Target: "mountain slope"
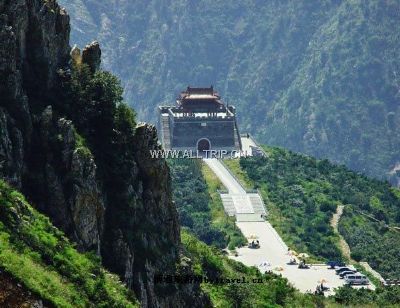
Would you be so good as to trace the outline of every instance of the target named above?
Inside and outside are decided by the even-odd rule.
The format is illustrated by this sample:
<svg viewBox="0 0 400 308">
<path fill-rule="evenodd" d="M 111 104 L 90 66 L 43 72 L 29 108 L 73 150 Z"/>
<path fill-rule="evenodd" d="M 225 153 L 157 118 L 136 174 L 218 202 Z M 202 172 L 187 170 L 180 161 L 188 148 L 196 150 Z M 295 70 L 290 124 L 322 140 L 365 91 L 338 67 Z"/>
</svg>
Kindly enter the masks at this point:
<svg viewBox="0 0 400 308">
<path fill-rule="evenodd" d="M 150 158 L 150 150 L 159 149 L 155 128 L 147 124 L 136 125 L 134 112 L 122 102 L 122 89 L 117 78 L 107 72 L 100 70 L 101 51 L 98 43 L 90 44 L 80 52 L 75 50 L 71 59 L 69 41 L 69 16 L 55 1 L 39 0 L 0 1 L 0 111 L 0 177 L 24 195 L 35 208 L 43 214 L 74 243 L 81 252 L 91 251 L 100 257 L 105 268 L 118 275 L 135 294 L 143 307 L 184 305 L 188 301 L 195 306 L 206 306 L 209 301 L 197 284 L 186 285 L 154 285 L 154 275 L 162 268 L 164 272 L 176 273 L 181 257 L 180 231 L 176 209 L 173 203 L 168 166 L 165 161 Z M 54 286 L 54 292 L 63 291 Z"/>
<path fill-rule="evenodd" d="M 100 260 L 93 255 L 80 254 L 60 231 L 51 224 L 48 218 L 40 214 L 29 205 L 21 195 L 0 180 L 0 268 L 13 276 L 29 290 L 44 301 L 46 306 L 50 304 L 58 307 L 86 307 L 90 306 L 103 307 L 117 306 L 124 307 L 139 307 L 132 292 L 127 289 L 116 276 L 112 275 L 101 267 Z M 23 298 L 29 298 L 28 294 L 23 294 Z"/>
<path fill-rule="evenodd" d="M 255 133 L 261 143 L 283 146 L 345 164 L 353 169 L 378 177 L 384 176 L 398 163 L 399 148 L 399 81 L 400 59 L 396 51 L 400 45 L 400 38 L 396 30 L 400 7 L 398 1 L 320 1 L 316 3 L 308 1 L 243 1 L 235 3 L 218 0 L 187 1 L 153 0 L 144 2 L 123 0 L 114 5 L 109 1 L 74 0 L 61 2 L 75 14 L 72 21 L 72 41 L 81 45 L 89 39 L 99 39 L 104 45 L 104 66 L 118 73 L 124 84 L 126 100 L 137 110 L 140 119 L 156 121 L 155 107 L 161 103 L 173 103 L 177 94 L 188 85 L 214 85 L 228 102 L 237 105 L 241 130 Z"/>
</svg>

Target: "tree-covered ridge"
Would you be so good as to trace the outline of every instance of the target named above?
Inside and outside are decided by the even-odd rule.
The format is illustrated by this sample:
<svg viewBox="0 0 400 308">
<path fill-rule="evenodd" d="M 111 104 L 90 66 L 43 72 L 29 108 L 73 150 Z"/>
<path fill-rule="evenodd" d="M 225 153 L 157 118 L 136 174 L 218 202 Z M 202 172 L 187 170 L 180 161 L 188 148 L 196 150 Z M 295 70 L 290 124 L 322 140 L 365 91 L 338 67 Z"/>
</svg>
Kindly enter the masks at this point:
<svg viewBox="0 0 400 308">
<path fill-rule="evenodd" d="M 245 244 L 245 239 L 238 228 L 235 225 L 233 219 L 226 216 L 217 190 L 222 188 L 222 185 L 209 169 L 199 160 L 195 159 L 171 159 L 168 161 L 171 171 L 173 196 L 178 212 L 181 226 L 188 228 L 196 237 L 207 244 L 222 248 L 228 247 L 233 250 L 234 248 Z"/>
<path fill-rule="evenodd" d="M 46 305 L 53 305 L 59 307 L 134 307 L 138 305 L 133 293 L 126 288 L 118 278 L 105 270 L 101 265 L 99 258 L 93 254 L 83 254 L 78 252 L 64 234 L 52 225 L 48 218 L 34 210 L 25 200 L 23 196 L 0 180 L 0 269 L 9 273 L 25 286 L 29 290 L 44 300 Z"/>
<path fill-rule="evenodd" d="M 400 58 L 397 51 L 400 45 L 400 38 L 396 29 L 400 15 L 400 7 L 398 1 L 344 1 L 327 22 L 314 33 L 301 64 L 296 70 L 294 79 L 268 112 L 268 121 L 262 132 L 270 144 L 276 144 L 319 157 L 327 158 L 346 165 L 352 169 L 376 176 L 384 176 L 386 171 L 397 163 L 400 148 L 399 139 L 399 113 L 398 104 L 400 97 Z"/>
<path fill-rule="evenodd" d="M 267 158 L 241 158 L 240 164 L 261 191 L 266 199 L 271 221 L 287 241 L 297 249 L 306 250 L 317 256 L 331 259 L 341 257 L 337 244 L 337 237 L 329 223 L 333 213 L 338 205 L 345 205 L 344 213 L 339 225 L 339 230 L 350 246 L 353 259 L 368 261 L 372 267 L 385 277 L 398 278 L 400 274 L 400 268 L 398 261 L 400 242 L 399 232 L 390 227 L 400 227 L 400 200 L 398 190 L 391 188 L 388 183 L 368 178 L 362 175 L 351 171 L 342 166 L 334 165 L 325 160 L 320 160 L 277 148 L 265 148 L 268 154 Z"/>
<path fill-rule="evenodd" d="M 144 3 L 124 0 L 113 6 L 107 1 L 72 0 L 62 1 L 73 14 L 72 41 L 80 44 L 94 38 L 99 39 L 104 47 L 104 65 L 122 78 L 128 102 L 134 106 L 141 119 L 156 120 L 155 107 L 162 103 L 173 103 L 176 95 L 188 85 L 214 85 L 228 102 L 237 106 L 240 129 L 255 133 L 260 142 L 282 146 L 345 164 L 352 168 L 377 177 L 386 176 L 386 172 L 397 163 L 399 150 L 399 87 L 400 61 L 398 51 L 400 40 L 397 29 L 400 10 L 398 1 L 359 0 L 289 1 L 254 1 L 248 0 L 237 2 L 218 0 L 187 1 L 153 0 Z"/>
</svg>

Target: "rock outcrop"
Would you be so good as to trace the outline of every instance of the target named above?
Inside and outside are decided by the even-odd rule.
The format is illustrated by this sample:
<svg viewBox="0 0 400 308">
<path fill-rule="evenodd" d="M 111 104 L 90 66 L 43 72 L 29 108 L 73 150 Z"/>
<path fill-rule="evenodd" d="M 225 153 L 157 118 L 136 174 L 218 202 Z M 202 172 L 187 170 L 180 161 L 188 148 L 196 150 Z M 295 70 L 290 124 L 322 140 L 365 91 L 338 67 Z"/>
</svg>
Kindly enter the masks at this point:
<svg viewBox="0 0 400 308">
<path fill-rule="evenodd" d="M 159 273 L 176 273 L 180 258 L 180 236 L 177 212 L 172 201 L 169 171 L 165 160 L 151 159 L 150 150 L 159 148 L 155 127 L 145 124 L 139 125 L 127 149 L 121 149 L 121 159 L 104 162 L 96 157 L 82 139 L 74 124 L 59 107 L 63 105 L 61 72 L 68 77 L 73 62 L 87 64 L 92 74 L 99 69 L 101 52 L 99 44 L 95 42 L 85 47 L 81 55 L 78 49 L 73 50 L 71 59 L 71 49 L 69 45 L 69 16 L 54 0 L 17 0 L 0 2 L 0 131 L 0 176 L 23 193 L 36 208 L 46 215 L 75 242 L 81 251 L 94 251 L 99 254 L 105 266 L 121 276 L 129 287 L 133 289 L 144 307 L 182 307 L 194 303 L 194 306 L 207 306 L 210 302 L 197 285 L 155 285 L 153 276 Z"/>
<path fill-rule="evenodd" d="M 91 71 L 94 72 L 100 69 L 101 59 L 101 51 L 99 43 L 96 41 L 88 45 L 83 49 L 82 56 L 82 62 L 88 65 Z"/>
</svg>

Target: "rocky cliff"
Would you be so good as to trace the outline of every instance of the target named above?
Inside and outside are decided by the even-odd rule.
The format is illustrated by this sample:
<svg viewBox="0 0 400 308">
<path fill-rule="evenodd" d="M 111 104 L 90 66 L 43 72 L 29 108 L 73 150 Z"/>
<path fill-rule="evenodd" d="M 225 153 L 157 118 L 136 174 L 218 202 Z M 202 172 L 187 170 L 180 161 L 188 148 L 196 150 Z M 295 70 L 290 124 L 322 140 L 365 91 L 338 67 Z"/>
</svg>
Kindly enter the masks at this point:
<svg viewBox="0 0 400 308">
<path fill-rule="evenodd" d="M 98 100 L 109 104 L 111 116 L 110 127 L 100 127 L 108 134 L 106 139 L 94 126 L 84 131 L 86 120 L 76 106 L 69 106 L 70 100 L 65 94 L 65 81 L 69 80 L 76 60 L 71 61 L 69 39 L 69 16 L 54 0 L 26 0 L 8 1 L 0 0 L 0 108 L 0 176 L 25 194 L 29 201 L 45 214 L 76 243 L 81 251 L 94 251 L 101 256 L 104 265 L 122 277 L 129 287 L 133 289 L 144 307 L 170 307 L 183 306 L 189 303 L 199 306 L 208 305 L 208 300 L 201 292 L 199 286 L 155 285 L 153 279 L 158 272 L 175 274 L 180 268 L 180 235 L 176 210 L 171 198 L 169 171 L 165 161 L 151 159 L 148 150 L 158 148 L 156 132 L 153 126 L 141 124 L 132 133 L 124 121 L 120 126 L 112 116 L 118 117 L 117 105 L 103 97 Z M 81 55 L 76 49 L 73 54 L 79 57 L 80 64 L 89 67 L 89 79 L 94 76 L 99 68 L 101 51 L 98 44 L 94 43 L 84 49 Z M 91 109 L 92 113 L 101 113 L 103 110 Z"/>
</svg>

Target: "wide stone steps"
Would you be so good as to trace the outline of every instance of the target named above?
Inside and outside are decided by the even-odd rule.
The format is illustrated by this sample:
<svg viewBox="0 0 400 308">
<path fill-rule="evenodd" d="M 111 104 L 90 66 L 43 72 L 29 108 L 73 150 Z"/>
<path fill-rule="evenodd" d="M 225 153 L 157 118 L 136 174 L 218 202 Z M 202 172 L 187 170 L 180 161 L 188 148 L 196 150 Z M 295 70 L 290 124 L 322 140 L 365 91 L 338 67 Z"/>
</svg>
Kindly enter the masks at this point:
<svg viewBox="0 0 400 308">
<path fill-rule="evenodd" d="M 239 222 L 260 222 L 264 221 L 260 214 L 244 214 L 237 213 L 236 216 L 236 221 Z"/>
<path fill-rule="evenodd" d="M 242 214 L 249 213 L 254 213 L 254 211 L 251 203 L 247 194 L 241 195 L 243 194 L 239 195 L 231 195 L 233 200 L 234 205 L 237 214 L 242 213 Z"/>
<path fill-rule="evenodd" d="M 220 195 L 225 211 L 228 216 L 232 216 L 245 215 L 249 214 L 249 217 L 257 217 L 261 219 L 251 220 L 242 220 L 243 221 L 262 221 L 261 215 L 266 215 L 266 211 L 261 197 L 258 193 L 249 193 L 245 195 L 241 195 L 225 193 L 220 193 Z M 245 218 L 242 218 L 248 216 L 242 216 L 241 220 Z M 251 218 L 246 218 L 247 219 Z"/>
<path fill-rule="evenodd" d="M 220 195 L 224 207 L 225 213 L 229 216 L 235 216 L 236 211 L 235 208 L 232 197 L 230 194 L 222 193 Z"/>
<path fill-rule="evenodd" d="M 265 209 L 264 204 L 261 197 L 258 193 L 250 193 L 252 194 L 248 194 L 249 199 L 254 211 L 254 213 L 258 214 L 262 215 L 261 214 L 265 215 L 266 213 Z"/>
</svg>

